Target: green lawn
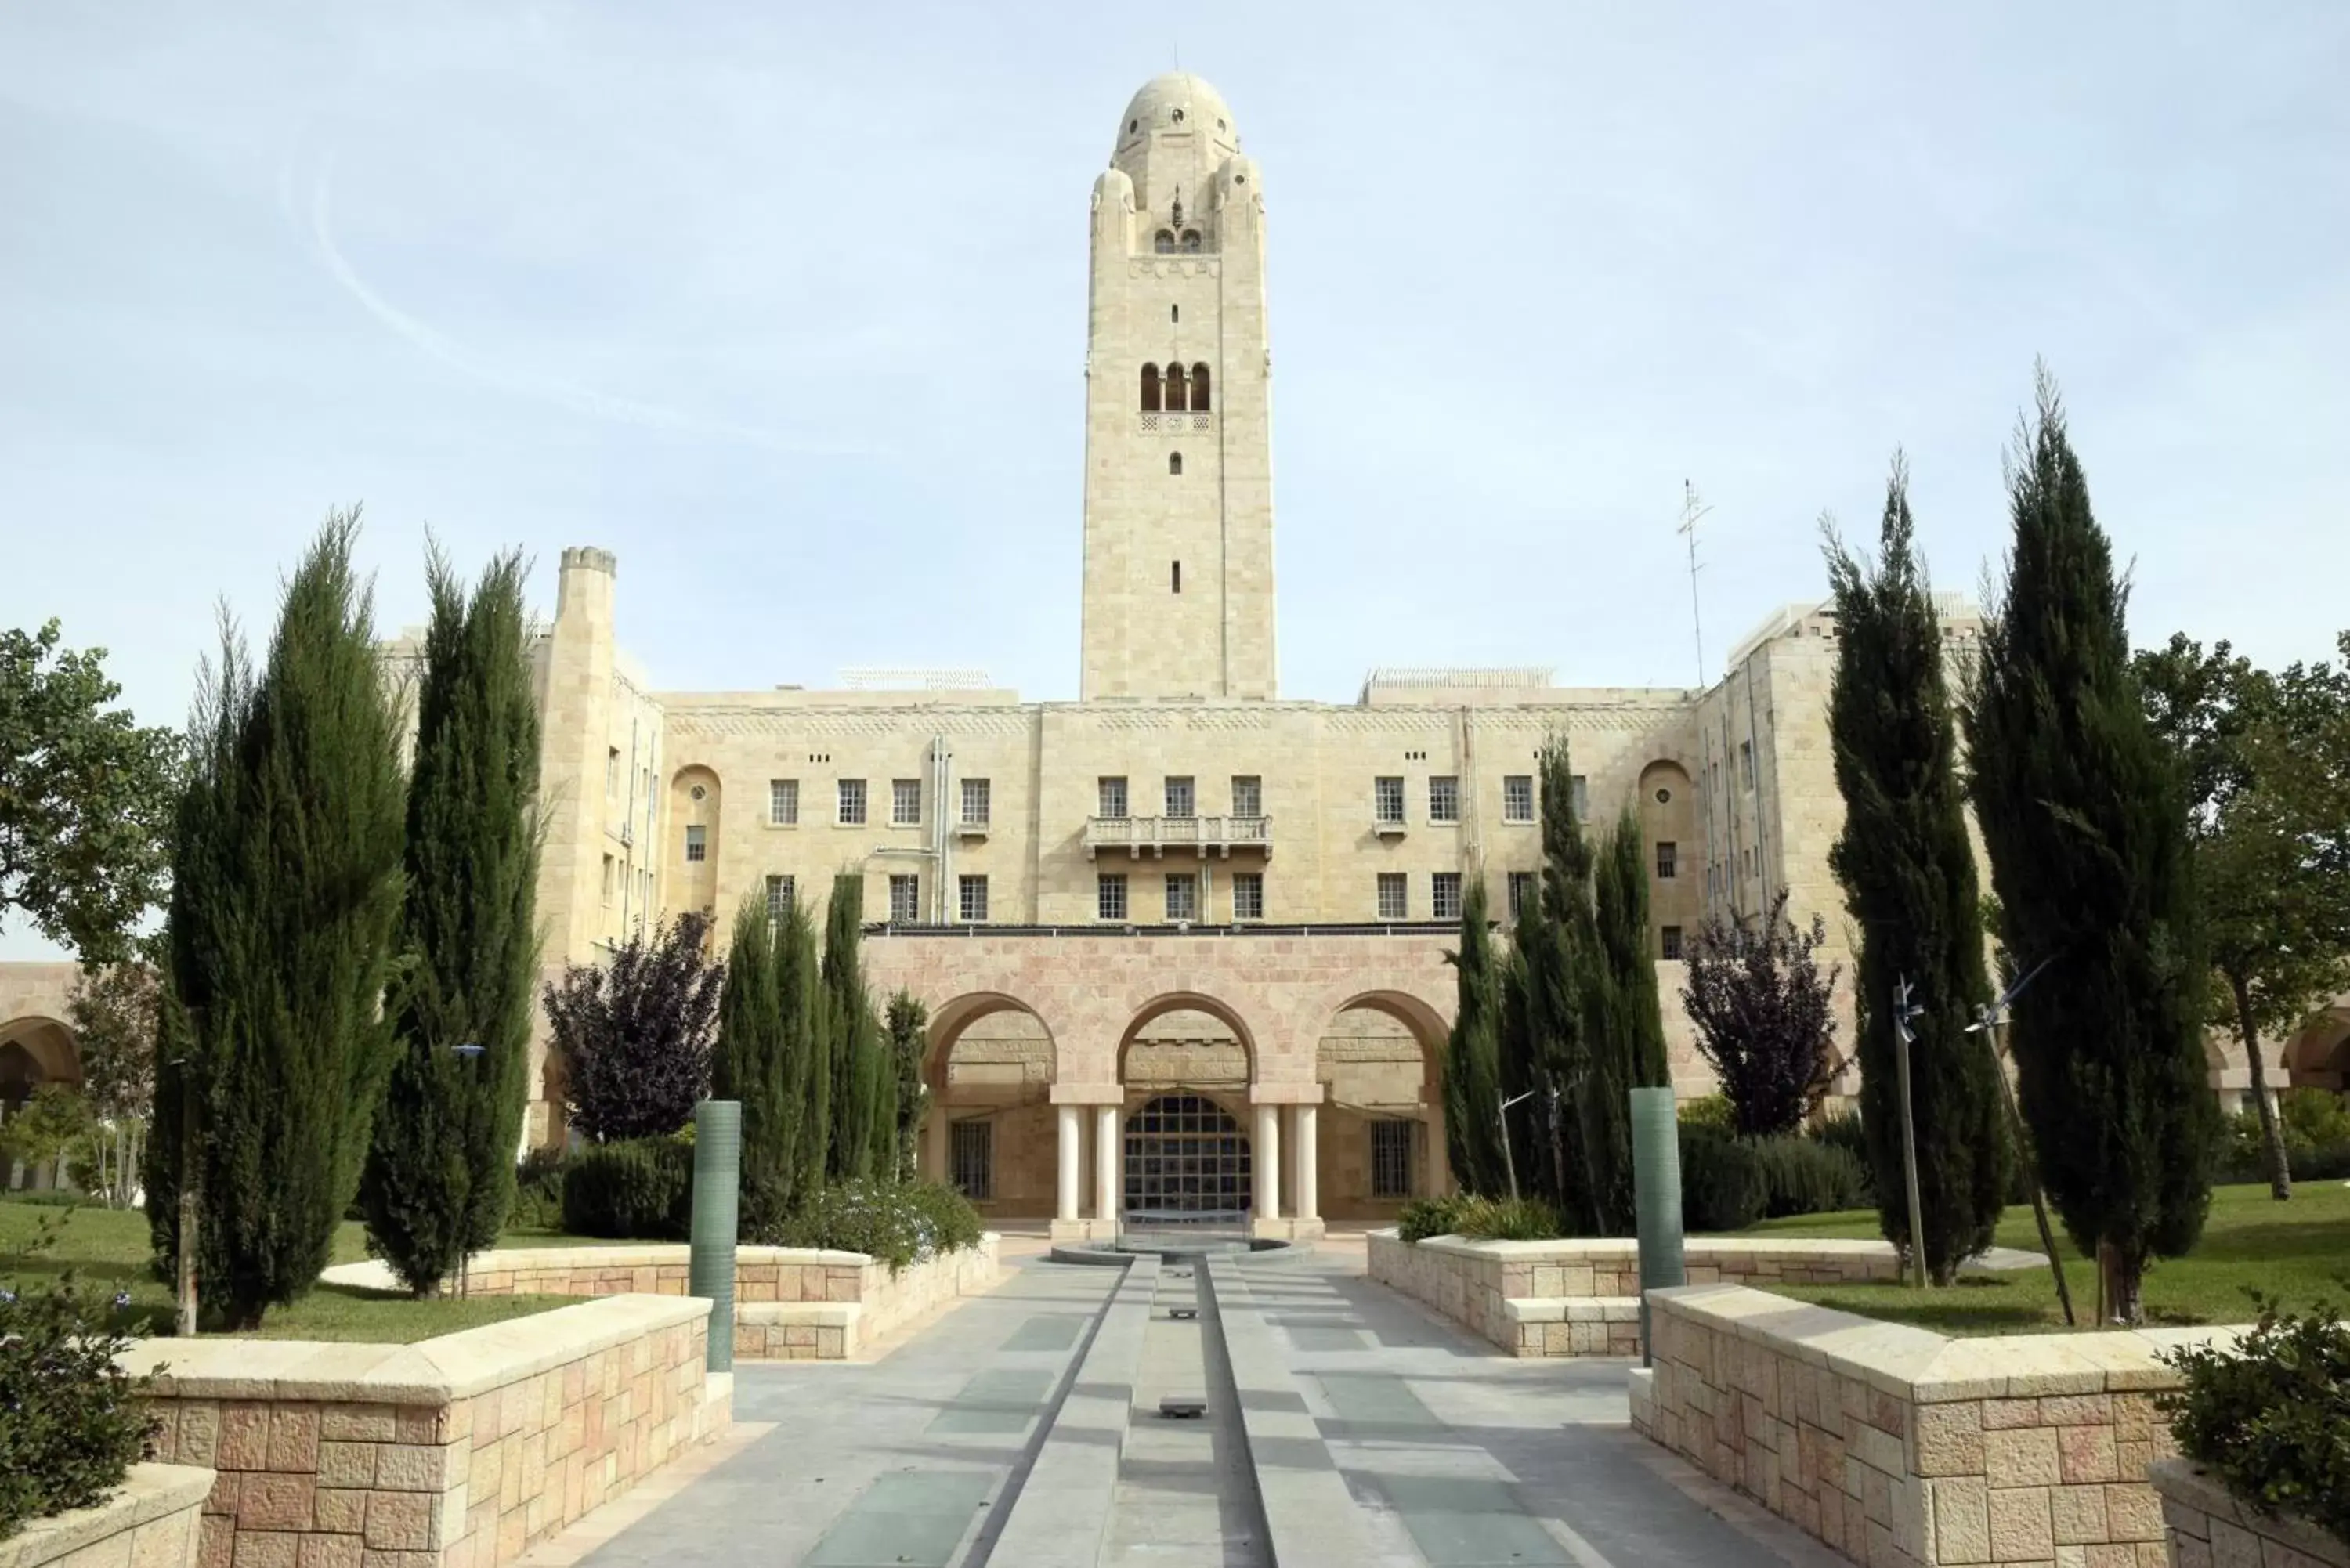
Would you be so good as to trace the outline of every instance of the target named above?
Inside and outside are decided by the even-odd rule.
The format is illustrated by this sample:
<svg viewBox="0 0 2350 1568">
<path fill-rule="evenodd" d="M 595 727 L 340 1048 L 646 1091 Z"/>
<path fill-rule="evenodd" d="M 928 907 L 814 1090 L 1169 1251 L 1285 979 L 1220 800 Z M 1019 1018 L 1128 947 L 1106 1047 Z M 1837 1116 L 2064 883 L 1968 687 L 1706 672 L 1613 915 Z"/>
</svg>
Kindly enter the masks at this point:
<svg viewBox="0 0 2350 1568">
<path fill-rule="evenodd" d="M 130 1293 L 129 1315 L 138 1333 L 169 1334 L 173 1317 L 172 1294 L 149 1272 L 149 1235 L 144 1213 L 81 1206 L 71 1209 L 0 1200 L 0 1284 L 15 1287 L 72 1269 L 91 1288 Z M 256 1336 L 265 1338 L 409 1343 L 567 1304 L 571 1298 L 540 1295 L 418 1301 L 400 1293 L 323 1283 L 292 1306 L 271 1309 Z M 533 1230 L 501 1237 L 502 1247 L 532 1247 L 612 1244 Z M 338 1227 L 332 1261 L 338 1264 L 367 1258 L 362 1226 L 348 1220 Z M 46 1220 L 57 1223 L 56 1243 L 47 1251 L 28 1256 L 26 1251 Z"/>
<path fill-rule="evenodd" d="M 2282 1296 L 2290 1305 L 2303 1306 L 2322 1295 L 2350 1307 L 2350 1183 L 2297 1183 L 2290 1201 L 2278 1204 L 2261 1183 L 2217 1187 L 2201 1242 L 2189 1258 L 2158 1261 L 2147 1273 L 2144 1289 L 2147 1322 L 2158 1326 L 2248 1322 L 2253 1312 L 2247 1287 Z M 1950 1288 L 1916 1291 L 1896 1284 L 1776 1287 L 1781 1293 L 1846 1311 L 1964 1334 L 2037 1333 L 2064 1328 L 2051 1272 L 2044 1268 L 1970 1279 Z M 1765 1221 L 1746 1234 L 1875 1238 L 1880 1234 L 1874 1210 L 1855 1210 Z M 2095 1266 L 2071 1245 L 2053 1211 L 2051 1218 L 2077 1313 L 2085 1325 L 2095 1305 Z M 1999 1245 L 2036 1251 L 2041 1250 L 2030 1206 L 2008 1208 L 1995 1233 Z"/>
</svg>

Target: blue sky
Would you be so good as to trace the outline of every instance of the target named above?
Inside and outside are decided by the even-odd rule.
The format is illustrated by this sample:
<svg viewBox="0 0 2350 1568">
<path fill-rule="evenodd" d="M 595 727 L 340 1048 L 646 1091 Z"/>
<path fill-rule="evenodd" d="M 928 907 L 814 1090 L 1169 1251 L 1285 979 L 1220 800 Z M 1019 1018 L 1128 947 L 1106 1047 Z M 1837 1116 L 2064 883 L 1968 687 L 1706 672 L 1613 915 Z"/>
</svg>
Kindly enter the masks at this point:
<svg viewBox="0 0 2350 1568">
<path fill-rule="evenodd" d="M 279 576 L 329 505 L 363 500 L 384 625 L 420 620 L 426 525 L 468 565 L 511 543 L 535 556 L 543 606 L 564 545 L 618 551 L 622 637 L 665 688 L 827 683 L 847 664 L 972 664 L 1035 699 L 1076 694 L 1087 195 L 1133 88 L 1176 59 L 1220 87 L 1264 177 L 1271 252 L 1279 626 L 1284 695 L 1346 701 L 1375 663 L 1544 663 L 1568 684 L 1687 684 L 1694 673 L 1686 562 L 1672 527 L 1686 478 L 1711 502 L 1700 579 L 1710 663 L 1780 602 L 1819 596 L 1818 514 L 1871 536 L 1889 453 L 1907 446 L 1922 535 L 1940 587 L 1972 589 L 2003 542 L 2001 456 L 2040 355 L 2062 379 L 2100 514 L 2135 573 L 2134 635 L 2227 637 L 2263 661 L 2324 656 L 2350 608 L 2350 5 L 7 5 L 0 26 L 0 617 L 102 646 L 143 718 L 180 722 L 220 599 L 265 630 Z"/>
</svg>

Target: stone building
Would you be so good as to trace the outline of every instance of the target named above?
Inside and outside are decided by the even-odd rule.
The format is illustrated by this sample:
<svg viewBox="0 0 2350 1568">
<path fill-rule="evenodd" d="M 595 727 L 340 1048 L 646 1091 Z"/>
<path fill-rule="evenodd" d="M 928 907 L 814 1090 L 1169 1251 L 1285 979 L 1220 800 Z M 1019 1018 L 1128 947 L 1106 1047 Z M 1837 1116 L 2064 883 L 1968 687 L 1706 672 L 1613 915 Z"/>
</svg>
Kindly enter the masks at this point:
<svg viewBox="0 0 2350 1568">
<path fill-rule="evenodd" d="M 1506 921 L 1539 859 L 1534 754 L 1555 733 L 1571 742 L 1578 810 L 1602 823 L 1634 804 L 1648 840 L 1655 938 L 1676 1084 L 1693 1094 L 1712 1086 L 1679 1013 L 1679 944 L 1708 914 L 1752 915 L 1785 888 L 1799 920 L 1821 912 L 1841 952 L 1845 922 L 1825 856 L 1842 817 L 1825 727 L 1835 623 L 1814 606 L 1777 611 L 1731 653 L 1723 680 L 1704 691 L 1564 688 L 1544 670 L 1376 670 L 1351 705 L 1283 700 L 1275 671 L 1266 193 L 1232 110 L 1208 83 L 1179 72 L 1148 81 L 1124 110 L 1091 197 L 1079 701 L 1034 703 L 958 672 L 862 672 L 835 691 L 661 691 L 619 643 L 619 563 L 604 550 L 564 551 L 555 617 L 538 643 L 547 836 L 539 899 L 548 965 L 591 961 L 650 921 L 689 909 L 725 921 L 744 898 L 820 901 L 840 871 L 864 877 L 870 981 L 879 996 L 904 986 L 929 1005 L 931 1103 L 922 1160 L 998 1217 L 1052 1217 L 1069 1234 L 1159 1215 L 1243 1217 L 1261 1233 L 1313 1233 L 1326 1219 L 1374 1219 L 1447 1182 L 1434 1058 L 1453 1011 L 1448 949 L 1471 878 Z M 47 1008 L 0 1025 L 0 1096 L 24 1073 L 66 1073 Z M 2350 1052 L 2350 1006 L 2282 1050 L 2294 1081 L 2338 1084 Z M 541 1059 L 532 1135 L 559 1137 L 560 1068 Z M 1956 598 L 1944 607 L 1953 639 L 1972 636 L 1973 614 Z"/>
</svg>

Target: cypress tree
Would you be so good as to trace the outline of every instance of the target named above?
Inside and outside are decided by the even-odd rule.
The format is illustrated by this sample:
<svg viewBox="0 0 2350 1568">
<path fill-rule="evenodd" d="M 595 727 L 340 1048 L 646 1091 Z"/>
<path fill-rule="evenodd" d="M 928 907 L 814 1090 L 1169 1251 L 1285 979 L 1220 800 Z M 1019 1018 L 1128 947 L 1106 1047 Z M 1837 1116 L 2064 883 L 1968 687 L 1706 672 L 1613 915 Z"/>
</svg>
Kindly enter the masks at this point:
<svg viewBox="0 0 2350 1568">
<path fill-rule="evenodd" d="M 400 902 L 403 796 L 397 723 L 383 686 L 373 638 L 371 593 L 352 570 L 357 513 L 332 514 L 286 584 L 268 658 L 256 672 L 234 627 L 224 627 L 220 663 L 206 670 L 192 729 L 190 777 L 180 805 L 168 935 L 170 993 L 158 1050 L 158 1117 L 148 1164 L 150 1235 L 166 1277 L 176 1251 L 183 1116 L 195 1124 L 189 1164 L 201 1200 L 197 1253 L 203 1309 L 233 1330 L 256 1326 L 267 1306 L 298 1299 L 329 1261 L 336 1227 L 354 1197 L 391 1052 L 383 991 Z"/>
<path fill-rule="evenodd" d="M 781 1022 L 781 1044 L 785 1056 L 785 1092 L 797 1110 L 798 1122 L 786 1208 L 820 1190 L 827 1178 L 831 1143 L 831 1034 L 813 919 L 796 901 L 775 925 L 775 985 Z"/>
<path fill-rule="evenodd" d="M 418 732 L 407 800 L 406 874 L 400 937 L 400 964 L 388 1000 L 397 1048 L 360 1189 L 371 1247 L 416 1295 L 429 1294 L 471 1254 L 494 1244 L 512 1207 L 525 1093 L 538 945 L 534 910 L 539 845 L 535 806 L 540 738 L 526 651 L 523 562 L 517 553 L 497 557 L 470 596 L 436 551 L 427 568 L 432 609 L 415 698 Z"/>
<path fill-rule="evenodd" d="M 1465 877 L 1460 948 L 1445 956 L 1457 972 L 1456 1016 L 1441 1066 L 1449 1153 L 1455 1180 L 1462 1190 L 1482 1196 L 1506 1196 L 1509 1183 L 1500 1137 L 1500 1078 L 1501 976 L 1490 932 L 1483 877 Z"/>
<path fill-rule="evenodd" d="M 788 1213 L 795 1172 L 801 1103 L 792 1091 L 793 1061 L 787 1046 L 780 948 L 764 893 L 744 898 L 733 925 L 712 1065 L 712 1097 L 738 1100 L 742 1107 L 740 1230 L 745 1237 L 764 1235 Z"/>
<path fill-rule="evenodd" d="M 1924 1234 L 1918 1243 L 1935 1283 L 1949 1284 L 1963 1261 L 1989 1246 L 2004 1202 L 2010 1154 L 1995 1062 L 1987 1034 L 1966 1033 L 1990 995 L 1977 877 L 1955 763 L 1955 726 L 1945 680 L 1943 643 L 1926 572 L 1915 551 L 1905 464 L 1897 454 L 1889 483 L 1874 568 L 1856 559 L 1831 533 L 1825 547 L 1838 626 L 1837 664 L 1828 713 L 1835 771 L 1846 818 L 1829 857 L 1858 929 L 1856 976 L 1862 1121 L 1884 1236 L 1905 1251 L 1911 1246 L 1892 1012 L 1893 991 L 1905 977 L 1912 986 L 1911 1106 Z"/>
<path fill-rule="evenodd" d="M 2207 1210 L 2218 1120 L 2202 1045 L 2204 957 L 2194 915 L 2182 779 L 2147 719 L 2128 654 L 2122 592 L 2052 381 L 2041 372 L 2035 419 L 2020 430 L 2008 476 L 2014 535 L 2003 592 L 1989 610 L 1963 714 L 1976 815 L 1990 857 L 2003 942 L 2020 966 L 2050 965 L 2016 1001 L 2010 1033 L 2022 1108 L 2042 1178 L 2074 1242 L 2097 1257 L 2106 1311 L 2126 1324 L 2138 1321 L 2142 1273 L 2151 1257 L 2181 1255 L 2197 1242 Z"/>
<path fill-rule="evenodd" d="M 829 1173 L 834 1179 L 861 1179 L 870 1174 L 879 1086 L 877 1031 L 857 951 L 861 930 L 862 877 L 854 871 L 837 875 L 829 899 L 822 968 L 831 1070 Z"/>
<path fill-rule="evenodd" d="M 885 1021 L 897 1088 L 896 1112 L 898 1176 L 902 1180 L 913 1180 L 919 1173 L 919 1137 L 930 1096 L 921 1075 L 927 1039 L 927 1010 L 921 1002 L 902 989 L 890 997 Z"/>
<path fill-rule="evenodd" d="M 1592 1052 L 1585 994 L 1598 954 L 1592 890 L 1592 849 L 1581 828 L 1570 745 L 1564 736 L 1553 736 L 1537 755 L 1540 832 L 1544 858 L 1538 879 L 1538 919 L 1522 921 L 1519 940 L 1527 967 L 1527 1025 L 1541 1041 L 1547 1081 L 1545 1117 L 1562 1215 L 1582 1234 L 1605 1234 L 1598 1197 L 1607 1185 L 1593 1140 L 1586 1134 Z"/>
<path fill-rule="evenodd" d="M 1577 989 L 1589 1063 L 1583 1077 L 1579 1117 L 1593 1183 L 1592 1207 L 1598 1228 L 1603 1234 L 1629 1234 L 1635 1222 L 1628 1091 L 1634 1087 L 1664 1085 L 1669 1080 L 1649 925 L 1645 842 L 1637 815 L 1629 806 L 1603 840 L 1593 861 L 1590 940 Z"/>
</svg>

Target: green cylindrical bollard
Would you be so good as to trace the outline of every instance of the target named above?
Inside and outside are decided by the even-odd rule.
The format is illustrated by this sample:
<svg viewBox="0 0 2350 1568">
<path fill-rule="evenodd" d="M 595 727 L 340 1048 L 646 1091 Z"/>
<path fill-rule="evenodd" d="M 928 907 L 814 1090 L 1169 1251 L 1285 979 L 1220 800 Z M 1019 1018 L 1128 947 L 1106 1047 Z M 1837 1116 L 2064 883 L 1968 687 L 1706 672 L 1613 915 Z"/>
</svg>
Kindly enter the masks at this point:
<svg viewBox="0 0 2350 1568">
<path fill-rule="evenodd" d="M 731 1372 L 734 1340 L 735 1254 L 738 1221 L 741 1146 L 741 1105 L 735 1101 L 705 1100 L 696 1107 L 693 1187 L 691 1215 L 689 1294 L 712 1301 L 708 1336 L 707 1369 L 712 1372 Z"/>
<path fill-rule="evenodd" d="M 1686 1283 L 1675 1092 L 1669 1087 L 1631 1088 L 1629 1096 L 1635 1166 L 1636 1202 L 1641 1297 L 1640 1327 L 1643 1364 L 1651 1364 L 1653 1352 L 1648 1291 Z"/>
</svg>

